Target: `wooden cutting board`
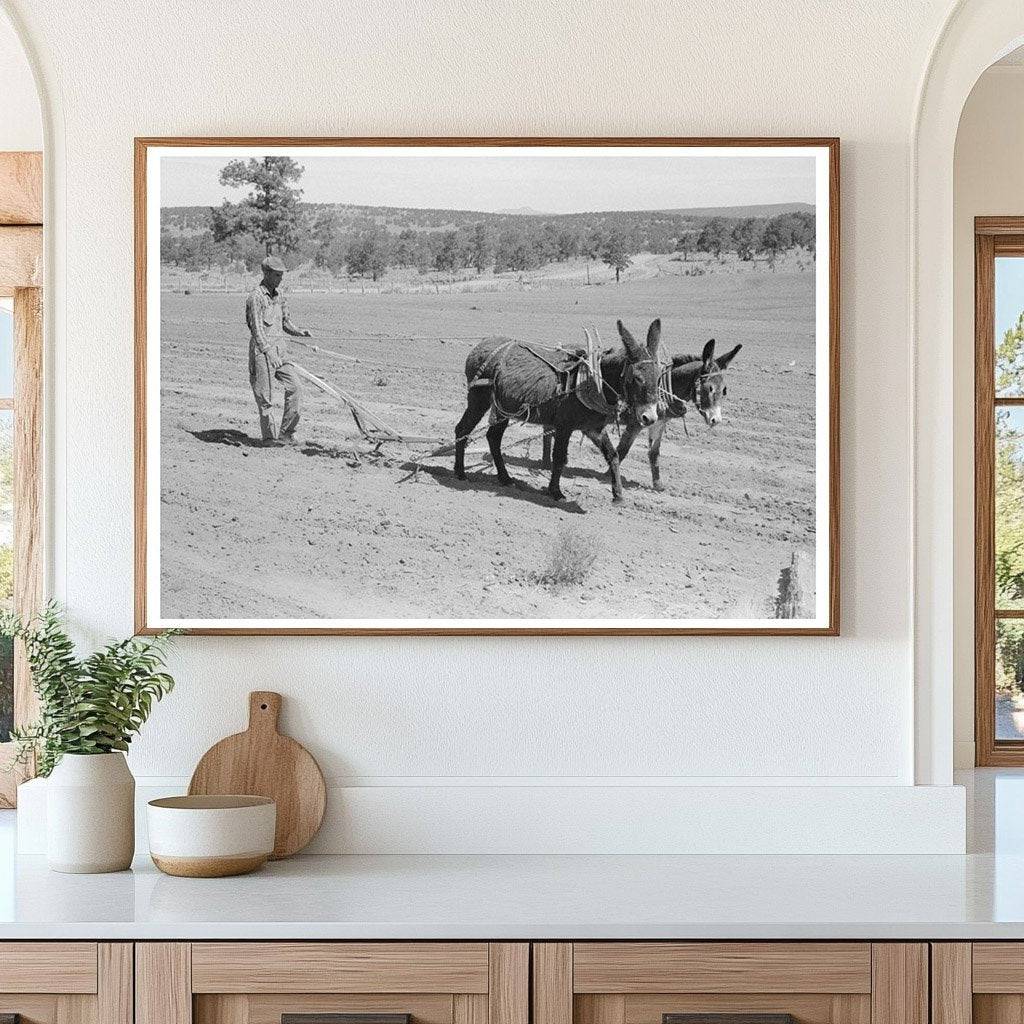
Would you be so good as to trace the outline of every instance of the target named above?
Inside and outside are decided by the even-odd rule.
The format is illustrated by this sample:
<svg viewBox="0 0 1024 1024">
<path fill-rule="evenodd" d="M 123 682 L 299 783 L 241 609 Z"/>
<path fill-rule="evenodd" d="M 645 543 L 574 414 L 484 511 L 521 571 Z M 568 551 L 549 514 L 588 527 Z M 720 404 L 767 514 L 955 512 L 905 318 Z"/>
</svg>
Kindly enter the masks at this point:
<svg viewBox="0 0 1024 1024">
<path fill-rule="evenodd" d="M 280 859 L 298 853 L 313 839 L 320 827 L 325 812 L 326 792 L 324 780 L 317 761 L 296 741 L 278 732 L 278 722 L 282 704 L 281 694 L 259 690 L 249 694 L 249 723 L 246 731 L 229 736 L 215 744 L 202 758 L 194 771 L 188 790 L 189 795 L 238 794 L 262 796 L 274 799 L 277 805 L 277 818 L 275 844 L 272 859 Z"/>
</svg>

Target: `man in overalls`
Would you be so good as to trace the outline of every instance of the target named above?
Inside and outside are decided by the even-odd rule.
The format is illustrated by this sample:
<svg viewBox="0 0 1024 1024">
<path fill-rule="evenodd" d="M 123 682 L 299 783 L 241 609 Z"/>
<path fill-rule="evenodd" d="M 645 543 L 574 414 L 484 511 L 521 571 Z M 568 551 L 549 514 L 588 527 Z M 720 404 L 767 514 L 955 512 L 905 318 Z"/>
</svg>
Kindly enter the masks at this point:
<svg viewBox="0 0 1024 1024">
<path fill-rule="evenodd" d="M 250 382 L 256 402 L 263 441 L 267 446 L 295 443 L 295 432 L 300 416 L 301 382 L 288 356 L 283 334 L 299 337 L 311 337 L 310 331 L 298 329 L 291 323 L 286 301 L 279 290 L 285 271 L 284 261 L 275 256 L 268 256 L 262 262 L 262 280 L 247 296 L 245 311 L 246 323 L 250 332 L 249 361 Z M 275 425 L 272 408 L 272 387 L 274 378 L 284 387 L 284 408 L 279 431 Z"/>
</svg>

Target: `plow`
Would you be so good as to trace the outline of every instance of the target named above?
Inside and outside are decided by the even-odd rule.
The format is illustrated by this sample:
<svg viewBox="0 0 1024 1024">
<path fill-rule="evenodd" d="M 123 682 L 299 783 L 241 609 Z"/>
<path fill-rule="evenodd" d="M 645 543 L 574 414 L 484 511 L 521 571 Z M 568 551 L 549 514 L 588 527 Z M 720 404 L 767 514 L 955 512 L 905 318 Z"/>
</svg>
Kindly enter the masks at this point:
<svg viewBox="0 0 1024 1024">
<path fill-rule="evenodd" d="M 384 444 L 406 445 L 410 447 L 431 446 L 431 450 L 409 459 L 414 478 L 426 460 L 455 454 L 457 442 L 463 439 L 411 434 L 391 427 L 344 389 L 333 384 L 293 360 L 291 364 L 298 375 L 316 389 L 341 403 L 348 410 L 361 436 L 379 452 Z M 599 356 L 600 352 L 600 340 L 597 331 L 584 328 L 585 348 L 579 354 L 580 363 L 589 370 L 584 379 L 588 392 L 596 388 L 599 399 L 601 384 Z M 525 437 L 506 447 L 512 448 L 527 445 L 550 434 L 551 429 L 545 429 L 538 434 Z M 304 343 L 313 351 L 326 353 L 346 361 L 356 362 L 352 357 L 315 345 Z M 467 436 L 464 440 L 471 441 L 485 433 L 488 427 L 482 426 Z M 488 453 L 481 451 L 466 454 L 483 455 Z M 518 422 L 528 423 L 528 417 Z M 588 393 L 584 398 L 594 400 Z"/>
<path fill-rule="evenodd" d="M 374 446 L 374 451 L 380 451 L 384 444 L 391 443 L 409 446 L 433 445 L 431 450 L 408 460 L 411 467 L 411 476 L 415 478 L 423 463 L 432 458 L 449 456 L 455 453 L 457 438 L 447 439 L 433 435 L 418 435 L 401 432 L 392 428 L 377 417 L 345 390 L 329 383 L 300 364 L 291 361 L 296 373 L 315 388 L 340 402 L 351 414 L 356 426 L 363 438 Z M 510 448 L 526 445 L 543 437 L 549 431 L 543 431 L 538 435 L 531 435 L 513 443 Z M 486 427 L 482 427 L 467 438 L 472 440 L 486 432 Z M 468 454 L 483 455 L 488 453 L 481 451 Z"/>
</svg>

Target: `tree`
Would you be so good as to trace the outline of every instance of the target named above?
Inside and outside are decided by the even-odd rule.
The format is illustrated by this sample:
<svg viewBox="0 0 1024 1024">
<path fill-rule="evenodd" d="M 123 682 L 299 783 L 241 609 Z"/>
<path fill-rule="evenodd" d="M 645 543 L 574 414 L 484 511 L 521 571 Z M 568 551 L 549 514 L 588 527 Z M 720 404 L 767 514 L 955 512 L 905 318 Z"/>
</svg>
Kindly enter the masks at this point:
<svg viewBox="0 0 1024 1024">
<path fill-rule="evenodd" d="M 815 248 L 815 214 L 800 210 L 792 215 L 792 235 L 793 243 L 813 252 Z"/>
<path fill-rule="evenodd" d="M 815 245 L 815 219 L 813 214 L 801 211 L 793 214 L 782 214 L 767 221 L 764 228 L 762 244 L 763 251 L 767 251 L 773 261 L 781 253 L 798 246 L 814 251 Z"/>
<path fill-rule="evenodd" d="M 1005 332 L 1002 342 L 996 348 L 995 360 L 996 394 L 1004 396 L 1024 396 L 1024 311 L 1018 318 L 1015 326 Z"/>
<path fill-rule="evenodd" d="M 559 250 L 558 245 L 558 230 L 554 222 L 546 221 L 540 226 L 540 231 L 535 231 L 532 247 L 535 254 L 535 261 L 537 265 L 543 265 L 555 261 L 558 257 Z"/>
<path fill-rule="evenodd" d="M 351 242 L 346 252 L 345 262 L 350 275 L 363 277 L 370 276 L 375 283 L 383 274 L 387 265 L 386 243 L 376 231 L 362 235 Z"/>
<path fill-rule="evenodd" d="M 734 227 L 731 236 L 731 241 L 740 260 L 745 261 L 753 260 L 755 252 L 761 248 L 761 237 L 763 221 L 753 218 L 745 218 Z"/>
<path fill-rule="evenodd" d="M 665 223 L 658 222 L 651 225 L 645 235 L 641 234 L 637 241 L 636 251 L 646 251 L 656 254 L 666 254 L 673 251 L 673 237 L 669 225 Z"/>
<path fill-rule="evenodd" d="M 266 254 L 290 252 L 297 247 L 299 232 L 299 200 L 303 191 L 289 184 L 299 180 L 304 171 L 303 167 L 290 157 L 265 157 L 230 161 L 220 172 L 220 184 L 233 188 L 251 187 L 249 194 L 235 204 L 225 199 L 221 207 L 211 209 L 214 241 L 219 242 L 240 234 L 250 233 L 265 249 Z"/>
<path fill-rule="evenodd" d="M 410 228 L 406 228 L 399 232 L 397 240 L 394 247 L 393 254 L 395 262 L 398 266 L 405 267 L 413 265 L 417 262 L 417 232 Z"/>
<path fill-rule="evenodd" d="M 313 260 L 315 265 L 320 268 L 328 267 L 338 234 L 338 228 L 337 219 L 333 208 L 328 207 L 320 211 L 314 222 L 312 231 L 315 244 L 313 252 Z"/>
<path fill-rule="evenodd" d="M 580 251 L 587 261 L 586 269 L 587 273 L 587 285 L 590 285 L 590 263 L 599 258 L 604 247 L 605 241 L 603 232 L 598 228 L 592 228 L 580 244 Z"/>
<path fill-rule="evenodd" d="M 457 234 L 453 231 L 447 231 L 442 237 L 440 245 L 434 259 L 434 264 L 437 269 L 452 274 L 462 266 L 462 253 Z"/>
<path fill-rule="evenodd" d="M 708 253 L 719 259 L 731 240 L 731 233 L 728 222 L 723 217 L 712 217 L 703 227 L 696 241 L 697 250 Z"/>
<path fill-rule="evenodd" d="M 495 274 L 502 273 L 510 270 L 519 272 L 529 269 L 535 265 L 535 258 L 536 254 L 534 249 L 518 228 L 510 228 L 500 233 L 495 249 Z"/>
<path fill-rule="evenodd" d="M 480 275 L 490 262 L 491 252 L 490 234 L 485 223 L 481 222 L 474 225 L 469 240 L 467 250 L 467 256 L 470 263 Z"/>
<path fill-rule="evenodd" d="M 180 260 L 180 250 L 179 237 L 163 229 L 160 236 L 160 263 L 177 264 Z"/>
<path fill-rule="evenodd" d="M 996 413 L 995 437 L 995 567 L 997 606 L 1015 604 L 1024 600 L 1024 430 L 1017 419 L 1015 410 L 1000 408 Z M 996 350 L 996 393 L 1004 395 L 1018 395 L 1022 393 L 1024 362 L 1024 312 L 1013 327 L 1007 330 Z"/>
<path fill-rule="evenodd" d="M 684 262 L 688 260 L 689 253 L 694 249 L 697 236 L 696 232 L 692 230 L 683 230 L 678 236 L 675 247 L 675 251 L 682 253 Z"/>
<path fill-rule="evenodd" d="M 580 238 L 577 231 L 567 227 L 559 232 L 556 239 L 557 257 L 558 261 L 567 261 L 574 258 L 579 254 L 580 248 Z"/>
<path fill-rule="evenodd" d="M 601 252 L 601 258 L 604 263 L 615 270 L 617 284 L 620 280 L 621 271 L 629 267 L 632 263 L 631 255 L 624 234 L 616 228 L 607 238 Z"/>
</svg>

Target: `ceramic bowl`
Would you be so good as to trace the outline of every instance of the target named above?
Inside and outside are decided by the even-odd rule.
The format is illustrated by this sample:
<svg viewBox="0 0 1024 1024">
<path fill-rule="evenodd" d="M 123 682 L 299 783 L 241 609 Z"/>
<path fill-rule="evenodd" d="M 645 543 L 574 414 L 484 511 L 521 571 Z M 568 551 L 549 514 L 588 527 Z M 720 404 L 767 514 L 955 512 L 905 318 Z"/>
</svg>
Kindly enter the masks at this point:
<svg viewBox="0 0 1024 1024">
<path fill-rule="evenodd" d="M 147 812 L 150 852 L 154 865 L 167 874 L 186 877 L 221 877 L 248 873 L 262 866 L 273 852 L 276 823 L 276 806 L 274 801 L 264 797 L 239 795 L 199 795 L 156 799 L 149 802 Z"/>
</svg>

